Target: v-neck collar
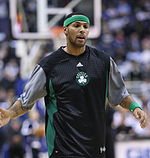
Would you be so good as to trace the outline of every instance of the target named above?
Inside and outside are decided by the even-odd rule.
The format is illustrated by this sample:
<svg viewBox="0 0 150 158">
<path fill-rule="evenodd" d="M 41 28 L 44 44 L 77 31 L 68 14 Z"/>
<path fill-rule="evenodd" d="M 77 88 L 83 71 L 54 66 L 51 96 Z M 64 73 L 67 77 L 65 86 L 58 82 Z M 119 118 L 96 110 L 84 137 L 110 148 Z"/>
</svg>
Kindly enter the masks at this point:
<svg viewBox="0 0 150 158">
<path fill-rule="evenodd" d="M 66 46 L 62 46 L 58 49 L 63 53 L 64 56 L 74 58 L 80 58 L 84 56 L 86 56 L 86 55 L 88 52 L 88 46 L 86 46 L 85 51 L 81 54 L 77 56 L 72 54 L 67 53 L 64 49 Z"/>
</svg>

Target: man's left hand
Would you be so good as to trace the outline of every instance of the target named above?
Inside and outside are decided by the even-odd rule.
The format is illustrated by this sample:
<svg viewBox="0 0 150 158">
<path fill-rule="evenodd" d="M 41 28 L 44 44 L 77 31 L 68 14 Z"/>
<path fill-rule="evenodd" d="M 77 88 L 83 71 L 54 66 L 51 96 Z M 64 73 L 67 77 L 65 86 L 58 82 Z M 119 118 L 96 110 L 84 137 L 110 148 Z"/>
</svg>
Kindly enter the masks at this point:
<svg viewBox="0 0 150 158">
<path fill-rule="evenodd" d="M 139 108 L 136 108 L 133 112 L 133 116 L 137 119 L 139 120 L 141 128 L 145 128 L 147 125 L 147 116 L 145 112 Z"/>
</svg>

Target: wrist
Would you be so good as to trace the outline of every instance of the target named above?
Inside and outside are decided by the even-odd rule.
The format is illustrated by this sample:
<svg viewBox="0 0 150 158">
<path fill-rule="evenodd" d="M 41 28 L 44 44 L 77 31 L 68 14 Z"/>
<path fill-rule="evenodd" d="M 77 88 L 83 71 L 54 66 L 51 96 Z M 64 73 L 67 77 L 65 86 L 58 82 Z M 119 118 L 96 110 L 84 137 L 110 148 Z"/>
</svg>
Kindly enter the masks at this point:
<svg viewBox="0 0 150 158">
<path fill-rule="evenodd" d="M 137 108 L 141 108 L 139 109 L 143 110 L 142 107 L 135 102 L 131 102 L 129 106 L 129 110 L 132 112 Z"/>
<path fill-rule="evenodd" d="M 7 114 L 10 119 L 11 120 L 15 118 L 15 112 L 13 110 L 9 109 L 7 111 L 9 112 Z"/>
<path fill-rule="evenodd" d="M 8 114 L 11 120 L 12 118 L 13 120 L 13 112 L 10 110 L 8 110 Z"/>
</svg>

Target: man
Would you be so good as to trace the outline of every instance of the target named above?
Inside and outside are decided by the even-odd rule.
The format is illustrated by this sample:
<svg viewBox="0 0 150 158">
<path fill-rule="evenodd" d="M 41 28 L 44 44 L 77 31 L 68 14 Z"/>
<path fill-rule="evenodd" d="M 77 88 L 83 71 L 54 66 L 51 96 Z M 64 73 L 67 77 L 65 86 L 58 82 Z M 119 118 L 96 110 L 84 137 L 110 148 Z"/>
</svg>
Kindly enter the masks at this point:
<svg viewBox="0 0 150 158">
<path fill-rule="evenodd" d="M 105 107 L 106 99 L 107 97 L 111 105 L 115 106 L 119 104 L 124 108 L 132 111 L 134 117 L 139 119 L 142 128 L 146 127 L 146 114 L 136 102 L 131 98 L 126 89 L 124 83 L 115 63 L 112 58 L 109 57 L 102 52 L 100 52 L 95 49 L 85 45 L 88 38 L 90 21 L 85 15 L 78 13 L 70 13 L 64 21 L 64 33 L 66 37 L 66 46 L 62 46 L 58 50 L 43 58 L 35 68 L 30 79 L 27 84 L 23 93 L 20 97 L 8 110 L 0 109 L 0 125 L 2 126 L 8 123 L 12 119 L 21 115 L 29 111 L 37 100 L 42 97 L 45 97 L 46 111 L 46 137 L 48 148 L 49 158 L 103 158 L 106 149 L 105 144 Z"/>
</svg>

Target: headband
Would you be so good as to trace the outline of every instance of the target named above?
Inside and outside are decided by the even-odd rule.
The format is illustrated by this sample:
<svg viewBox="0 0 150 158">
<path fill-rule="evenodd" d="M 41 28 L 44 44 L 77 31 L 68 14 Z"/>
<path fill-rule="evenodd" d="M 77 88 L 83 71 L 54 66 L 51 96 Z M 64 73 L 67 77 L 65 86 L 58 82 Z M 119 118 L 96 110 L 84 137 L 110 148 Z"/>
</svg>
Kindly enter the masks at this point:
<svg viewBox="0 0 150 158">
<path fill-rule="evenodd" d="M 89 18 L 87 16 L 81 15 L 74 15 L 74 16 L 67 18 L 64 22 L 63 26 L 67 26 L 72 23 L 76 21 L 83 21 L 88 23 L 89 25 L 90 23 Z"/>
</svg>

